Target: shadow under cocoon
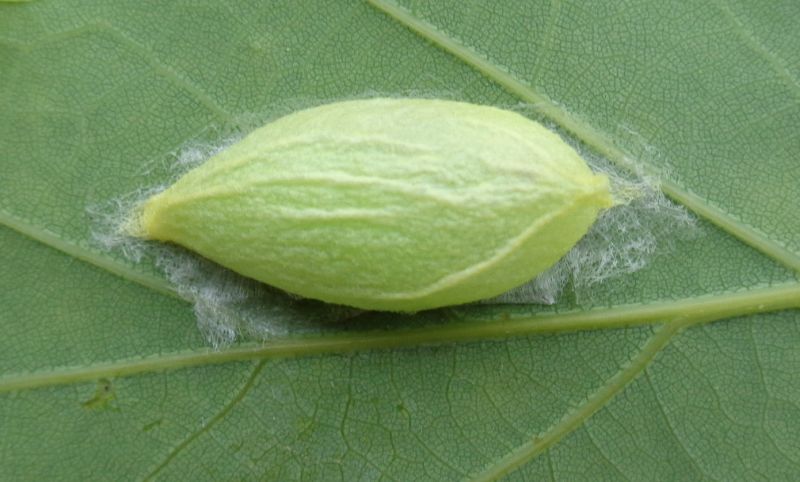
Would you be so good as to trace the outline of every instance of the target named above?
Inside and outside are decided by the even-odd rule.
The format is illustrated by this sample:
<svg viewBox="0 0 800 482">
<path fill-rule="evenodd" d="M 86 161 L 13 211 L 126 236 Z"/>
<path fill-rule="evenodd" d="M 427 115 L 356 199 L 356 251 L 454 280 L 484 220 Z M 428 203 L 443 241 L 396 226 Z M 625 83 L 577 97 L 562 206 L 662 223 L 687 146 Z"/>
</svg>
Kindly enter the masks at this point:
<svg viewBox="0 0 800 482">
<path fill-rule="evenodd" d="M 86 208 L 93 221 L 92 239 L 101 249 L 119 253 L 132 263 L 151 262 L 162 272 L 180 296 L 192 302 L 198 327 L 211 345 L 218 348 L 243 338 L 263 340 L 289 333 L 318 332 L 343 328 L 342 324 L 330 323 L 358 316 L 363 310 L 302 299 L 240 275 L 175 245 L 146 241 L 126 235 L 126 227 L 132 215 L 145 200 L 166 188 L 185 173 L 241 139 L 249 132 L 283 115 L 321 103 L 293 99 L 267 114 L 250 114 L 239 117 L 232 129 L 213 129 L 208 136 L 223 139 L 216 142 L 191 141 L 162 161 L 154 161 L 143 167 L 142 177 L 152 177 L 153 171 L 166 172 L 166 180 L 154 186 L 141 188 L 100 205 Z M 584 150 L 570 138 L 561 134 L 577 150 L 595 172 L 602 172 L 609 176 L 617 205 L 603 212 L 587 234 L 555 265 L 529 282 L 502 295 L 479 303 L 504 304 L 554 304 L 569 289 L 579 304 L 593 301 L 593 288 L 607 280 L 641 270 L 654 257 L 672 250 L 676 240 L 694 237 L 698 232 L 694 217 L 683 208 L 669 201 L 659 189 L 657 181 L 640 173 L 629 173 Z M 535 106 L 519 105 L 506 108 L 536 119 Z"/>
</svg>

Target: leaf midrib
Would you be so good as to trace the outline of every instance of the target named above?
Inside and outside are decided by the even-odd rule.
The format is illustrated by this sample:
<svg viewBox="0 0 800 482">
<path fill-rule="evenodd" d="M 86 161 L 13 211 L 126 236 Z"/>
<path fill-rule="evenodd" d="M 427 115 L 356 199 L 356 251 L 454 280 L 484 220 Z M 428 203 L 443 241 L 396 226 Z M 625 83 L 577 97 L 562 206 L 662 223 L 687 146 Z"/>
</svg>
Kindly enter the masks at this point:
<svg viewBox="0 0 800 482">
<path fill-rule="evenodd" d="M 292 336 L 263 343 L 245 343 L 220 351 L 208 348 L 187 350 L 154 356 L 10 375 L 0 376 L 0 393 L 12 391 L 89 381 L 104 377 L 118 377 L 151 372 L 246 360 L 288 358 L 315 355 L 384 349 L 507 338 L 542 333 L 603 329 L 652 324 L 664 324 L 685 327 L 732 317 L 795 308 L 800 308 L 800 283 L 787 283 L 745 291 L 649 304 L 629 305 L 603 309 L 528 315 L 497 314 L 497 307 L 471 307 L 486 310 L 483 314 L 472 315 L 464 321 L 411 329 L 360 331 L 318 335 Z"/>
</svg>

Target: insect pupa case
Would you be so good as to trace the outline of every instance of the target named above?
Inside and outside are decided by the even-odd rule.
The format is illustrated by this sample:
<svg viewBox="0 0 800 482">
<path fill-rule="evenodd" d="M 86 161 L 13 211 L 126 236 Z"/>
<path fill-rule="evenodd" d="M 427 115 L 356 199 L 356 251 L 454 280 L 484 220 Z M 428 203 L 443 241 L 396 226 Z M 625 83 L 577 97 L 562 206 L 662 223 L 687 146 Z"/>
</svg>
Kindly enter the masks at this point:
<svg viewBox="0 0 800 482">
<path fill-rule="evenodd" d="M 601 210 L 613 205 L 607 177 L 594 174 L 575 150 L 543 126 L 516 113 L 492 107 L 443 100 L 386 98 L 340 102 L 300 111 L 271 122 L 183 176 L 173 186 L 147 200 L 134 219 L 132 232 L 141 237 L 180 244 L 237 272 L 301 296 L 368 309 L 412 311 L 463 303 L 494 296 L 526 282 L 555 263 L 587 232 Z"/>
</svg>

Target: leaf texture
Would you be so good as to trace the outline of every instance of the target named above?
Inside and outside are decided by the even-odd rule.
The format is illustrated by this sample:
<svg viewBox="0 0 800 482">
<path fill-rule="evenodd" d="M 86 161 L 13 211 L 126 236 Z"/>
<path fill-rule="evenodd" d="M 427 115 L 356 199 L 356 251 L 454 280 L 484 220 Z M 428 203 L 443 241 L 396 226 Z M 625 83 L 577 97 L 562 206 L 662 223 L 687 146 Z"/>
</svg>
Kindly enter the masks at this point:
<svg viewBox="0 0 800 482">
<path fill-rule="evenodd" d="M 725 479 L 787 479 L 798 472 L 800 304 L 799 138 L 800 38 L 795 33 L 800 11 L 797 2 L 534 2 L 175 2 L 55 2 L 0 3 L 0 260 L 0 428 L 0 469 L 11 480 L 130 480 L 472 480 Z M 266 343 L 210 349 L 196 327 L 195 313 L 149 260 L 138 264 L 93 242 L 96 221 L 86 208 L 171 180 L 174 155 L 191 143 L 215 143 L 299 107 L 376 94 L 439 97 L 518 108 L 568 134 L 588 154 L 663 175 L 665 192 L 700 216 L 700 236 L 675 239 L 641 271 L 596 285 L 588 298 L 568 293 L 555 305 L 474 305 L 403 317 L 365 313 L 348 322 L 282 332 Z"/>
</svg>

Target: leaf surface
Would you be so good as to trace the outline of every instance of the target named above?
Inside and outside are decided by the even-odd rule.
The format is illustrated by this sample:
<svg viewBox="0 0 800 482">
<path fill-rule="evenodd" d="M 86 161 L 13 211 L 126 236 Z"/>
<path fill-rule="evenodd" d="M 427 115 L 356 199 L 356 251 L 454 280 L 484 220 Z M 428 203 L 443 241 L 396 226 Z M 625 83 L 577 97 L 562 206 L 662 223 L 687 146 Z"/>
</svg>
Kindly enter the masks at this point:
<svg viewBox="0 0 800 482">
<path fill-rule="evenodd" d="M 508 475 L 510 479 L 786 479 L 799 470 L 800 306 L 800 181 L 800 38 L 794 33 L 800 14 L 797 2 L 644 2 L 622 5 L 611 2 L 269 2 L 41 2 L 0 4 L 0 249 L 3 268 L 0 272 L 0 467 L 8 479 L 211 480 L 489 480 Z M 548 121 L 593 155 L 662 172 L 665 192 L 700 216 L 700 236 L 676 240 L 641 271 L 597 285 L 587 300 L 568 294 L 556 305 L 475 305 L 406 317 L 369 314 L 314 330 L 289 330 L 265 344 L 242 343 L 214 352 L 196 329 L 194 313 L 150 262 L 134 263 L 116 251 L 103 251 L 91 238 L 96 225 L 87 208 L 169 180 L 174 153 L 195 142 L 219 143 L 228 134 L 306 105 L 376 94 L 435 96 L 510 107 L 525 103 L 528 114 Z"/>
</svg>

